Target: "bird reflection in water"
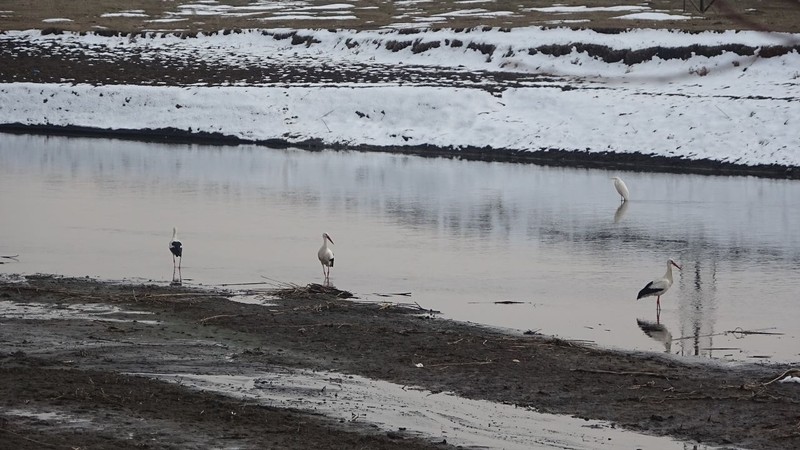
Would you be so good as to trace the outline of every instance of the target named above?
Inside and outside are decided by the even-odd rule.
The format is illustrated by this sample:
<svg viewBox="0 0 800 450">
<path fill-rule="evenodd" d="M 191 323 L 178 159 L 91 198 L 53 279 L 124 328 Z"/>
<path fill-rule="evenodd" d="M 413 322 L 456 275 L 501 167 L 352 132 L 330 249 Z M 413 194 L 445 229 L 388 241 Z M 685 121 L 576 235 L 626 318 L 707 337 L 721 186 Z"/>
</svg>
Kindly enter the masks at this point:
<svg viewBox="0 0 800 450">
<path fill-rule="evenodd" d="M 672 336 L 667 327 L 660 323 L 658 316 L 656 322 L 649 321 L 642 319 L 637 319 L 637 324 L 642 331 L 650 338 L 663 344 L 665 348 L 665 352 L 668 353 L 671 351 Z"/>
<path fill-rule="evenodd" d="M 625 202 L 621 202 L 614 215 L 614 223 L 619 223 L 623 218 L 629 206 L 629 202 L 627 201 L 623 201 Z"/>
</svg>

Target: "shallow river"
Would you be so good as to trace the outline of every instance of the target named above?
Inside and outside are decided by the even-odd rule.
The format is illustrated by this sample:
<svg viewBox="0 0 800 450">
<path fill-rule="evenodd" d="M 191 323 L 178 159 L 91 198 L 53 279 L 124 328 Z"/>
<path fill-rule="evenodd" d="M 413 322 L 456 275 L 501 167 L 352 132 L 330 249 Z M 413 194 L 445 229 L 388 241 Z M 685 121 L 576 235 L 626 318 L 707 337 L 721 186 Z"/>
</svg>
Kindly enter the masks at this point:
<svg viewBox="0 0 800 450">
<path fill-rule="evenodd" d="M 602 346 L 740 361 L 800 361 L 797 288 L 800 251 L 800 183 L 793 181 L 556 168 L 352 152 L 277 150 L 248 146 L 170 145 L 109 140 L 0 134 L 0 255 L 19 255 L 18 261 L 0 258 L 0 273 L 47 273 L 169 283 L 174 271 L 167 246 L 175 225 L 184 245 L 183 284 L 208 285 L 277 281 L 302 285 L 324 281 L 316 253 L 325 231 L 332 236 L 336 258 L 330 282 L 368 301 L 414 302 L 456 319 L 598 343 Z M 637 301 L 636 294 L 648 281 L 663 276 L 670 256 L 682 265 L 657 317 L 654 297 Z M 622 175 L 631 191 L 631 200 L 622 206 L 609 178 Z M 408 296 L 381 296 L 392 293 L 412 293 Z"/>
</svg>

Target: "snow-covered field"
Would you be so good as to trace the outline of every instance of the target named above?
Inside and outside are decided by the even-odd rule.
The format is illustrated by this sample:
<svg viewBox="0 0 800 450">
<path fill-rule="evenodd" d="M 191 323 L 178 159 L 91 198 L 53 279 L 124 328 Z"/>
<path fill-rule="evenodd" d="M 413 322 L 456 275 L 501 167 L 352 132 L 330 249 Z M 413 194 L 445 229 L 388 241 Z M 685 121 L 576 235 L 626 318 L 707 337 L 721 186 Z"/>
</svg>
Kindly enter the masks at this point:
<svg viewBox="0 0 800 450">
<path fill-rule="evenodd" d="M 153 33 L 135 38 L 72 34 L 44 35 L 35 30 L 0 34 L 0 42 L 27 42 L 33 49 L 57 45 L 95 58 L 164 57 L 185 62 L 187 71 L 195 61 L 227 67 L 300 67 L 308 73 L 308 82 L 259 82 L 232 80 L 222 83 L 199 82 L 185 85 L 140 85 L 20 82 L 0 84 L 0 124 L 76 126 L 115 130 L 175 128 L 183 131 L 217 133 L 250 141 L 280 140 L 295 144 L 314 139 L 330 145 L 395 147 L 400 146 L 473 147 L 520 151 L 550 149 L 587 152 L 639 153 L 693 159 L 707 159 L 747 165 L 773 164 L 800 167 L 800 56 L 797 49 L 800 36 L 783 33 L 737 32 L 682 33 L 665 30 L 635 30 L 610 35 L 589 30 L 532 27 L 500 30 L 425 30 L 410 34 L 397 30 L 359 31 L 337 30 L 246 30 L 240 33 L 201 35 L 191 38 Z M 700 50 L 687 58 L 651 56 L 638 63 L 608 62 L 586 50 L 588 44 L 625 52 L 693 47 Z M 406 66 L 421 78 L 384 76 L 378 80 L 337 82 L 315 73 L 331 66 L 396 73 Z M 779 56 L 759 57 L 760 48 L 795 47 Z M 568 51 L 557 55 L 544 50 L 550 46 L 567 46 Z M 732 51 L 737 45 L 755 48 L 755 55 Z M 696 55 L 718 46 L 726 46 L 705 56 Z M 447 82 L 450 74 L 460 81 Z"/>
</svg>

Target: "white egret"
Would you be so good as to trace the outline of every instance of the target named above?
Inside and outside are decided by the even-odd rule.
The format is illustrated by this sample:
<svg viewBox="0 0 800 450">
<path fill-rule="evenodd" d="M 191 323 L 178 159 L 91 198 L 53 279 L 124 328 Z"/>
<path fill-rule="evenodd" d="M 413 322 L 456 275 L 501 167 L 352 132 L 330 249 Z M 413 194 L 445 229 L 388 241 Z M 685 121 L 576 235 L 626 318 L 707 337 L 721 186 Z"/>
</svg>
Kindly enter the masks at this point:
<svg viewBox="0 0 800 450">
<path fill-rule="evenodd" d="M 623 180 L 619 177 L 612 177 L 613 183 L 616 190 L 621 197 L 621 201 L 624 202 L 628 201 L 629 197 L 629 191 L 626 185 Z"/>
<path fill-rule="evenodd" d="M 327 233 L 323 233 L 322 236 L 323 240 L 323 244 L 318 253 L 318 258 L 322 265 L 324 277 L 329 280 L 330 268 L 334 266 L 334 254 L 332 250 L 328 247 L 328 242 L 334 244 L 331 238 Z"/>
<path fill-rule="evenodd" d="M 669 289 L 673 283 L 672 266 L 674 266 L 680 270 L 682 268 L 671 259 L 670 258 L 667 262 L 667 270 L 664 276 L 660 279 L 649 282 L 644 288 L 640 290 L 637 296 L 637 300 L 643 298 L 653 296 L 657 296 L 657 311 L 660 311 L 660 296 L 664 294 Z"/>
</svg>

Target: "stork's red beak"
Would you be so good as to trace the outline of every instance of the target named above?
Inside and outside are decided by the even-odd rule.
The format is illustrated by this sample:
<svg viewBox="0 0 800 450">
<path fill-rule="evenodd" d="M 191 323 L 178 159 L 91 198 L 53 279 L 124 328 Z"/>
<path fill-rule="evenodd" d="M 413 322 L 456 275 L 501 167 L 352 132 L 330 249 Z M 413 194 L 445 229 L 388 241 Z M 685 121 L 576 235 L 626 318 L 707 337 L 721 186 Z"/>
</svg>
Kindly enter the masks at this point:
<svg viewBox="0 0 800 450">
<path fill-rule="evenodd" d="M 680 270 L 682 270 L 682 267 L 673 261 L 672 264 L 673 265 Z"/>
</svg>

